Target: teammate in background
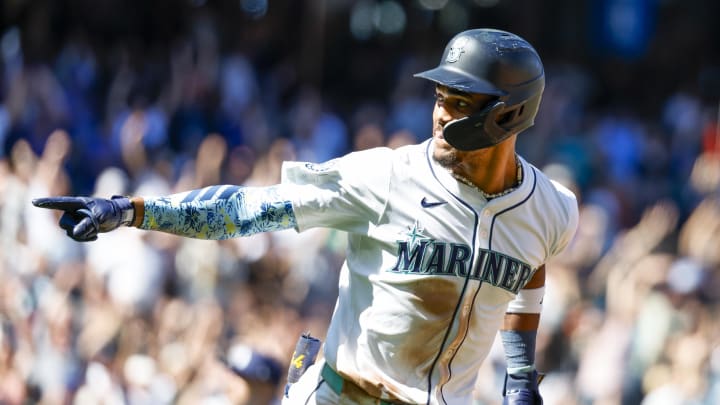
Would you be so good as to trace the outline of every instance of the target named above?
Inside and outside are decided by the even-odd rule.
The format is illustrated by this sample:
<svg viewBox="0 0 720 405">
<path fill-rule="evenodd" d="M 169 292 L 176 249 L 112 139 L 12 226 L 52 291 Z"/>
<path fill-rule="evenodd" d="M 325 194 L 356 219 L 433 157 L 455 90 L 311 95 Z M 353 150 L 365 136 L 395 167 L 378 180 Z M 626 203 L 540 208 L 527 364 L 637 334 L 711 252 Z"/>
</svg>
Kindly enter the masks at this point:
<svg viewBox="0 0 720 405">
<path fill-rule="evenodd" d="M 576 197 L 515 153 L 516 135 L 533 124 L 544 87 L 544 70 L 538 54 L 525 40 L 511 33 L 489 29 L 475 29 L 459 33 L 447 44 L 438 67 L 415 75 L 436 83 L 432 138 L 420 144 L 395 149 L 379 148 L 354 153 L 323 163 L 285 162 L 280 185 L 256 188 L 224 184 L 167 196 L 101 199 L 85 197 L 54 197 L 33 200 L 35 206 L 63 210 L 60 225 L 74 240 L 89 241 L 122 225 L 204 239 L 221 239 L 292 228 L 300 232 L 313 227 L 328 227 L 348 232 L 348 255 L 340 274 L 339 295 L 323 349 L 324 359 L 312 366 L 286 394 L 285 404 L 469 404 L 479 369 L 499 329 L 508 364 L 503 395 L 505 404 L 541 404 L 534 361 L 535 341 L 544 291 L 545 263 L 566 248 L 576 229 L 578 217 Z"/>
</svg>

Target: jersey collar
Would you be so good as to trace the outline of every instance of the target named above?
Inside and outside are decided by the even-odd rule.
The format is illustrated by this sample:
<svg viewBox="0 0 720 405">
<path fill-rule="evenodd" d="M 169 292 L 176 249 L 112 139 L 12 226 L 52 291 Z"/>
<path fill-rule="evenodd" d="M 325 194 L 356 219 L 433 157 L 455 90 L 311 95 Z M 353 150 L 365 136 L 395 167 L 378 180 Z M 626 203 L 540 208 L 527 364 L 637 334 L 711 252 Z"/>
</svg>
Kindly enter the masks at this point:
<svg viewBox="0 0 720 405">
<path fill-rule="evenodd" d="M 467 202 L 474 206 L 496 205 L 502 207 L 511 206 L 520 203 L 528 198 L 533 191 L 536 178 L 536 169 L 521 156 L 517 155 L 523 170 L 523 178 L 521 184 L 513 191 L 503 196 L 487 200 L 475 189 L 459 181 L 452 176 L 449 171 L 432 158 L 434 143 L 432 137 L 425 142 L 428 162 L 436 180 L 450 193 L 455 197 Z"/>
</svg>

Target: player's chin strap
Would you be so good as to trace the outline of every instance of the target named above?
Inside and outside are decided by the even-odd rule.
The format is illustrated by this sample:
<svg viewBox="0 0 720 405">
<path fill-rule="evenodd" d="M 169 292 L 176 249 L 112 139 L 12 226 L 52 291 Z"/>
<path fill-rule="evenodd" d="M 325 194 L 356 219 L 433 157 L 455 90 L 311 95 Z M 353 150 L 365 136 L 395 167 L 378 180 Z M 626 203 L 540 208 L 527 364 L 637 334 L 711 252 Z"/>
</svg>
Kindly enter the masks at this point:
<svg viewBox="0 0 720 405">
<path fill-rule="evenodd" d="M 444 126 L 443 131 L 443 135 L 445 139 L 450 145 L 459 150 L 466 151 L 481 149 L 493 146 L 507 139 L 512 133 L 501 126 L 498 122 L 502 120 L 505 114 L 515 114 L 515 112 L 507 112 L 505 103 L 497 100 L 492 102 L 480 111 L 472 115 L 451 121 Z"/>
</svg>

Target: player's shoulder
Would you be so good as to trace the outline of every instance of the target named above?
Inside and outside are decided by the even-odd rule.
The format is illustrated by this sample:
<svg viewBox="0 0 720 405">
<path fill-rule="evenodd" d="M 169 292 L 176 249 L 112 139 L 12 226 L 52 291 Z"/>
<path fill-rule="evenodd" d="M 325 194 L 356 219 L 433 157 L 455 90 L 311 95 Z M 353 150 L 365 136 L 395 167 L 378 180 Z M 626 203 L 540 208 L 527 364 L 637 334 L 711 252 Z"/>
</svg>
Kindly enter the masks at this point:
<svg viewBox="0 0 720 405">
<path fill-rule="evenodd" d="M 535 175 L 535 191 L 533 195 L 535 212 L 542 212 L 541 220 L 548 231 L 549 250 L 548 254 L 553 257 L 565 248 L 575 233 L 579 222 L 579 209 L 577 199 L 573 191 L 559 181 L 551 178 L 541 170 L 534 166 L 530 165 Z"/>
<path fill-rule="evenodd" d="M 296 162 L 288 161 L 283 163 L 283 182 L 290 181 L 303 183 L 344 179 L 349 180 L 353 179 L 368 180 L 385 178 L 395 171 L 396 166 L 402 166 L 417 160 L 418 155 L 424 150 L 420 145 L 409 145 L 394 149 L 387 147 L 378 147 L 352 152 L 325 162 L 316 163 L 310 162 Z"/>
<path fill-rule="evenodd" d="M 371 158 L 376 159 L 378 158 L 383 159 L 387 159 L 392 157 L 396 153 L 393 149 L 383 146 L 381 147 L 377 147 L 356 151 L 351 152 L 342 158 L 350 160 L 367 159 Z"/>
<path fill-rule="evenodd" d="M 541 170 L 528 162 L 525 162 L 535 175 L 535 188 L 534 197 L 542 201 L 546 208 L 550 208 L 560 212 L 564 212 L 568 215 L 577 215 L 577 199 L 575 194 L 566 186 L 556 180 L 551 178 Z"/>
</svg>

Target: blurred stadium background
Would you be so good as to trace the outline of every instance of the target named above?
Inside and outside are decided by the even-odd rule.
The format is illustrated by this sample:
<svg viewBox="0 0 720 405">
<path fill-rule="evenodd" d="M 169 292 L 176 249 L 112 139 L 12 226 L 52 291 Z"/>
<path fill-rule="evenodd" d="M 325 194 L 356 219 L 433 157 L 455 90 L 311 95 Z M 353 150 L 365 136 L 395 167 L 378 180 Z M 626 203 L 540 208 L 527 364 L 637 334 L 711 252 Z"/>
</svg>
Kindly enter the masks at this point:
<svg viewBox="0 0 720 405">
<path fill-rule="evenodd" d="M 465 28 L 492 27 L 515 32 L 535 44 L 546 65 L 547 87 L 536 126 L 519 136 L 519 152 L 577 193 L 582 210 L 579 231 L 569 250 L 549 265 L 547 295 L 539 339 L 538 367 L 549 374 L 541 386 L 547 405 L 710 405 L 720 403 L 720 122 L 720 2 L 709 0 L 326 0 L 284 1 L 262 0 L 3 0 L 0 4 L 0 303 L 0 404 L 276 404 L 296 338 L 304 330 L 322 338 L 335 300 L 337 272 L 344 253 L 343 235 L 333 231 L 283 232 L 221 242 L 196 241 L 124 228 L 86 245 L 70 241 L 56 225 L 57 215 L 30 207 L 31 197 L 65 194 L 157 195 L 219 183 L 266 185 L 279 181 L 279 164 L 286 159 L 322 161 L 357 149 L 415 143 L 429 136 L 432 89 L 411 74 L 436 64 L 449 37 Z M 499 405 L 504 359 L 497 345 L 478 378 L 476 405 Z M 216 357 L 230 358 L 238 373 L 229 372 Z"/>
</svg>

